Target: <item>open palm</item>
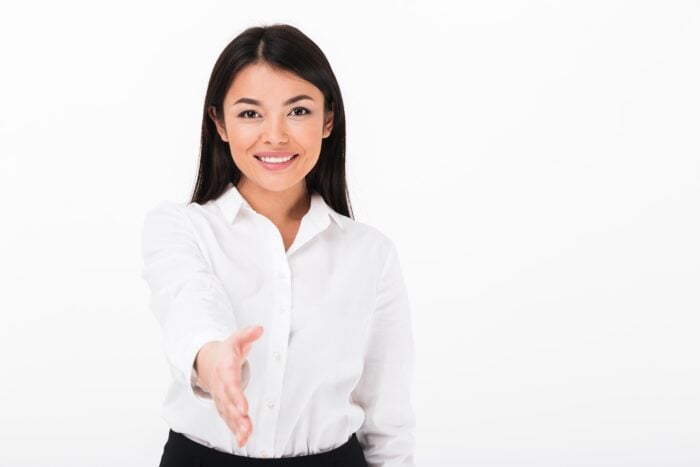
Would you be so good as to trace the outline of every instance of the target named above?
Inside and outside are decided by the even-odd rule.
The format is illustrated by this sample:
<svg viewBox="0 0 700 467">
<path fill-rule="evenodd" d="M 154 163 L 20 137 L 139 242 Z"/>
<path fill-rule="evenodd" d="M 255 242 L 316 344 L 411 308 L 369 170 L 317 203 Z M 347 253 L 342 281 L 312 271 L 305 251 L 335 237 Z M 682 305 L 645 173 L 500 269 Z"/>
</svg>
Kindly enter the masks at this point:
<svg viewBox="0 0 700 467">
<path fill-rule="evenodd" d="M 252 345 L 263 333 L 263 326 L 251 326 L 236 331 L 223 341 L 215 342 L 203 363 L 203 378 L 214 401 L 219 414 L 236 436 L 240 447 L 244 446 L 252 431 L 252 423 L 248 415 L 248 403 L 241 384 L 247 381 L 247 358 Z"/>
</svg>

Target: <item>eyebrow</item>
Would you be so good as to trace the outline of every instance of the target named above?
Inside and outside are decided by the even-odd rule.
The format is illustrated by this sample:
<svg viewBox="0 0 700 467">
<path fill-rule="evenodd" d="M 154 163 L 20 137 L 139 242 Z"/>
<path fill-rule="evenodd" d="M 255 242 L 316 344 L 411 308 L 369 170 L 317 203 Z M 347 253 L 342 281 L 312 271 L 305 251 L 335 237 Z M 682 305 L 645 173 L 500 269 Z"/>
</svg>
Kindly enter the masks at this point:
<svg viewBox="0 0 700 467">
<path fill-rule="evenodd" d="M 233 103 L 232 106 L 241 103 L 249 104 L 254 105 L 261 106 L 261 102 L 255 99 L 243 97 Z M 283 102 L 283 106 L 291 104 L 304 99 L 313 100 L 310 96 L 302 94 L 303 95 L 298 95 L 291 98 Z"/>
</svg>

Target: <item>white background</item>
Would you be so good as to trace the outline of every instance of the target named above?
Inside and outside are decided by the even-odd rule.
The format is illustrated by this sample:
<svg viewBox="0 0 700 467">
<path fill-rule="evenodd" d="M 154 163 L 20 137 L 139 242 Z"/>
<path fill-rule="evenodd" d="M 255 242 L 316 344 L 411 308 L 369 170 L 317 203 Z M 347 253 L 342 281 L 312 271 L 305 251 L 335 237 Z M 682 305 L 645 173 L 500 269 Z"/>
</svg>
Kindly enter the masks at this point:
<svg viewBox="0 0 700 467">
<path fill-rule="evenodd" d="M 148 308 L 149 290 L 141 277 L 140 236 L 144 211 L 163 199 L 187 201 L 194 183 L 204 93 L 215 58 L 235 35 L 250 25 L 290 22 L 308 35 L 324 50 L 339 80 L 347 111 L 349 189 L 356 220 L 379 227 L 397 243 L 412 306 L 417 356 L 413 393 L 418 420 L 416 461 L 419 467 L 486 466 L 700 466 L 700 266 L 700 3 L 687 1 L 473 2 L 404 1 L 339 4 L 335 2 L 42 2 L 4 3 L 0 10 L 0 194 L 2 201 L 0 308 L 0 354 L 4 373 L 0 387 L 0 466 L 156 466 L 169 429 L 158 415 L 170 378 L 161 350 L 159 328 Z"/>
</svg>

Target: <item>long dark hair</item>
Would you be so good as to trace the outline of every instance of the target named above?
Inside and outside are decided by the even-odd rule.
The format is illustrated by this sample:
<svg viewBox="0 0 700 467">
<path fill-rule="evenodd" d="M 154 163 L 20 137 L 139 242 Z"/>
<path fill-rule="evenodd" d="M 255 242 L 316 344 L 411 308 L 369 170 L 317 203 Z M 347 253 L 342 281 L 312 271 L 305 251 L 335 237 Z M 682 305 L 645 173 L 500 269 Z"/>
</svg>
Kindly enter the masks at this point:
<svg viewBox="0 0 700 467">
<path fill-rule="evenodd" d="M 334 118 L 331 134 L 323 140 L 318 162 L 305 178 L 306 185 L 309 192 L 318 192 L 332 209 L 343 215 L 353 218 L 348 194 L 345 169 L 346 135 L 344 107 L 339 85 L 327 59 L 319 47 L 296 27 L 286 24 L 275 24 L 247 28 L 225 47 L 213 67 L 206 94 L 203 111 L 199 171 L 190 203 L 202 204 L 219 196 L 229 183 L 238 184 L 241 174 L 232 157 L 228 143 L 222 140 L 216 130 L 215 124 L 208 112 L 209 106 L 214 106 L 217 116 L 222 116 L 223 100 L 237 73 L 246 65 L 263 62 L 281 70 L 290 71 L 319 88 L 324 97 L 326 111 L 334 110 Z"/>
</svg>

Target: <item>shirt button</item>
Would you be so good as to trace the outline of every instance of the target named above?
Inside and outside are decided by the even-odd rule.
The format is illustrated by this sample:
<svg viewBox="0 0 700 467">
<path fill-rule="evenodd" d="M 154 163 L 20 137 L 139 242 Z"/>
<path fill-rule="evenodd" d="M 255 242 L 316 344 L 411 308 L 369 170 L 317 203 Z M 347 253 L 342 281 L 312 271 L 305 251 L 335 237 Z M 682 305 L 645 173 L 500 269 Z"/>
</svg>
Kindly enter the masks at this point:
<svg viewBox="0 0 700 467">
<path fill-rule="evenodd" d="M 271 409 L 274 408 L 274 403 L 272 402 L 268 402 L 267 405 L 267 407 Z"/>
<path fill-rule="evenodd" d="M 264 458 L 268 457 L 268 455 L 266 451 L 264 450 L 262 451 L 261 452 L 261 457 L 266 457 Z"/>
<path fill-rule="evenodd" d="M 274 352 L 273 355 L 275 359 L 280 360 L 280 356 L 281 357 L 279 352 Z"/>
<path fill-rule="evenodd" d="M 282 306 L 281 308 L 280 306 L 280 313 L 285 313 L 287 311 L 286 307 Z"/>
<path fill-rule="evenodd" d="M 282 279 L 287 279 L 288 277 L 286 272 L 280 271 L 278 272 L 277 273 L 277 278 Z"/>
</svg>

